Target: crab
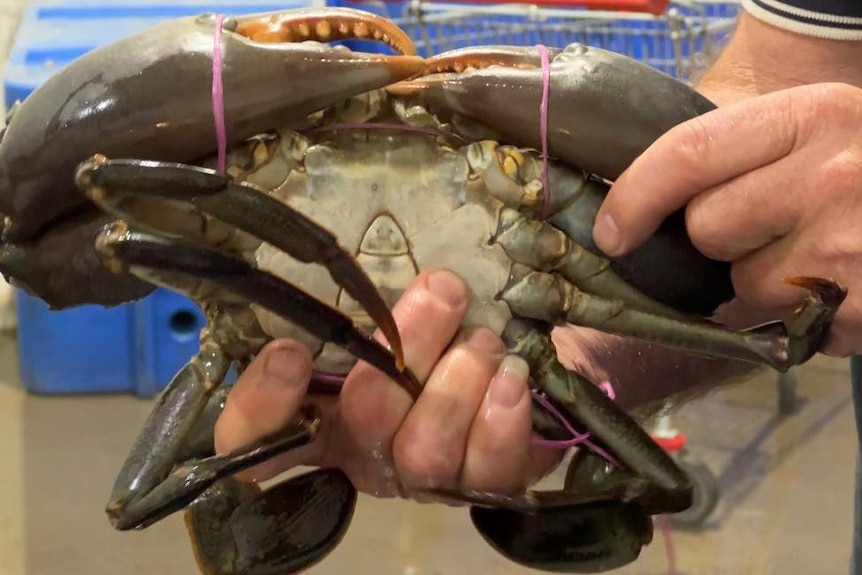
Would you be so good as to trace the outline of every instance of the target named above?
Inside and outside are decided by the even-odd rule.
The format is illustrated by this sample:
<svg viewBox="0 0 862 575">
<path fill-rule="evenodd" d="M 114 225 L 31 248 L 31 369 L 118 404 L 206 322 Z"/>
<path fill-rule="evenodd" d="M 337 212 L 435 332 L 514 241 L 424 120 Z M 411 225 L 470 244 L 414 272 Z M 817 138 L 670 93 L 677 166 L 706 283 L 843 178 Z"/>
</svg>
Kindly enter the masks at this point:
<svg viewBox="0 0 862 575">
<path fill-rule="evenodd" d="M 463 276 L 473 296 L 463 325 L 489 327 L 530 366 L 535 432 L 550 440 L 566 440 L 569 426 L 586 430 L 606 454 L 578 448 L 561 490 L 506 494 L 430 490 L 425 496 L 468 505 L 474 526 L 494 549 L 520 565 L 557 572 L 600 572 L 634 561 L 653 535 L 650 515 L 683 511 L 693 502 L 690 479 L 635 421 L 592 382 L 560 365 L 550 336 L 553 326 L 575 324 L 708 356 L 760 364 L 784 371 L 817 353 L 847 292 L 838 282 L 817 278 L 794 278 L 791 283 L 809 290 L 792 317 L 746 330 L 733 330 L 707 318 L 733 295 L 727 264 L 706 259 L 687 240 L 681 218 L 672 216 L 641 249 L 613 262 L 598 251 L 589 237 L 594 216 L 612 181 L 664 131 L 715 106 L 688 85 L 620 54 L 578 44 L 560 48 L 483 46 L 419 58 L 408 36 L 386 18 L 353 9 L 326 8 L 226 18 L 212 14 L 171 20 L 91 52 L 68 65 L 12 110 L 0 144 L 0 210 L 5 213 L 0 268 L 9 281 L 59 309 L 85 304 L 116 305 L 142 297 L 159 285 L 197 301 L 207 318 L 198 352 L 165 387 L 118 474 L 106 512 L 119 530 L 143 529 L 183 510 L 202 573 L 294 573 L 323 560 L 340 543 L 350 524 L 358 493 L 341 469 L 316 469 L 264 490 L 233 476 L 267 459 L 315 440 L 321 414 L 306 408 L 287 430 L 230 453 L 214 454 L 212 429 L 231 388 L 223 383 L 231 366 L 241 371 L 269 340 L 292 337 L 314 350 L 316 391 L 338 393 L 338 380 L 361 358 L 417 397 L 423 389 L 404 362 L 391 308 L 412 278 L 425 268 L 444 267 Z M 349 38 L 377 39 L 395 53 L 360 53 L 330 43 Z"/>
</svg>

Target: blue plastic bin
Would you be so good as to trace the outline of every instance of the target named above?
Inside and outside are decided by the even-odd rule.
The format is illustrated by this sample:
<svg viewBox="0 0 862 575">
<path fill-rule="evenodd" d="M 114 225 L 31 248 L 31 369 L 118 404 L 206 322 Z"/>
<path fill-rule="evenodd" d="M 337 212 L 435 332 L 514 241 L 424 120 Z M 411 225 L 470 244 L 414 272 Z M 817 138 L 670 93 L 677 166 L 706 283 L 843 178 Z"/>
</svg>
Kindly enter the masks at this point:
<svg viewBox="0 0 862 575">
<path fill-rule="evenodd" d="M 44 302 L 19 291 L 17 297 L 20 372 L 24 388 L 33 393 L 50 394 L 133 393 L 142 397 L 151 397 L 163 389 L 175 372 L 199 350 L 198 336 L 205 320 L 196 305 L 186 298 L 169 291 L 159 289 L 140 301 L 109 309 L 98 306 L 88 306 L 62 311 L 50 311 Z M 245 2 L 122 0 L 111 1 L 42 0 L 29 3 L 17 32 L 4 78 L 4 96 L 7 107 L 17 100 L 23 100 L 52 74 L 79 55 L 168 18 L 212 12 L 235 15 L 311 6 L 312 1 L 260 0 Z"/>
</svg>

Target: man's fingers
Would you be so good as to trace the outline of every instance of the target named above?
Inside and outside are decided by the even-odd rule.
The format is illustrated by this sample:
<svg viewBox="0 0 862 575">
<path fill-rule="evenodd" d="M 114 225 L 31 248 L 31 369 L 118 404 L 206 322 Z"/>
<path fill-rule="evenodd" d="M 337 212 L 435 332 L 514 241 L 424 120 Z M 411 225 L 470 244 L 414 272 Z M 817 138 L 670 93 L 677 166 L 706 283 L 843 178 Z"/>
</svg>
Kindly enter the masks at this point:
<svg viewBox="0 0 862 575">
<path fill-rule="evenodd" d="M 628 168 L 613 185 L 597 216 L 593 232 L 596 245 L 610 257 L 621 256 L 637 247 L 655 231 L 666 217 L 683 206 L 696 195 L 729 181 L 742 174 L 770 164 L 787 155 L 795 148 L 799 136 L 795 110 L 800 103 L 785 92 L 778 92 L 758 98 L 746 100 L 715 110 L 677 126 L 661 137 Z"/>
<path fill-rule="evenodd" d="M 699 251 L 708 257 L 719 260 L 733 262 L 772 243 L 793 230 L 805 205 L 805 196 L 808 191 L 806 166 L 803 158 L 794 157 L 783 158 L 768 166 L 745 174 L 694 197 L 686 208 L 687 229 L 692 242 Z"/>
<path fill-rule="evenodd" d="M 393 446 L 396 469 L 402 484 L 410 488 L 453 488 L 457 487 L 471 426 L 485 394 L 489 382 L 496 372 L 506 350 L 502 340 L 488 329 L 477 329 L 469 332 L 451 347 L 439 362 L 426 383 L 421 395 L 398 431 Z"/>
<path fill-rule="evenodd" d="M 531 482 L 544 474 L 561 455 L 563 451 L 554 452 L 546 449 L 538 450 L 535 457 L 530 442 L 532 436 L 531 399 L 528 386 L 529 368 L 524 360 L 514 355 L 506 355 L 494 376 L 479 408 L 468 438 L 467 449 L 461 477 L 461 487 L 468 490 L 487 491 L 505 493 L 516 492 L 528 487 Z"/>
<path fill-rule="evenodd" d="M 284 429 L 294 420 L 305 396 L 313 365 L 310 353 L 302 344 L 293 340 L 274 340 L 266 346 L 238 379 L 228 396 L 225 407 L 215 426 L 215 448 L 219 453 L 245 446 L 256 440 Z M 278 474 L 283 466 L 276 460 L 269 460 L 238 476 L 244 479 L 264 480 Z"/>
<path fill-rule="evenodd" d="M 341 393 L 340 424 L 347 432 L 345 445 L 331 446 L 333 459 L 341 461 L 361 491 L 380 492 L 392 488 L 392 462 L 388 460 L 391 451 L 392 439 L 413 404 L 412 399 L 383 373 L 364 362 L 359 362 L 348 376 Z M 464 280 L 450 271 L 436 270 L 420 274 L 393 308 L 393 314 L 401 336 L 406 364 L 423 383 L 456 334 L 467 310 L 469 290 Z"/>
</svg>

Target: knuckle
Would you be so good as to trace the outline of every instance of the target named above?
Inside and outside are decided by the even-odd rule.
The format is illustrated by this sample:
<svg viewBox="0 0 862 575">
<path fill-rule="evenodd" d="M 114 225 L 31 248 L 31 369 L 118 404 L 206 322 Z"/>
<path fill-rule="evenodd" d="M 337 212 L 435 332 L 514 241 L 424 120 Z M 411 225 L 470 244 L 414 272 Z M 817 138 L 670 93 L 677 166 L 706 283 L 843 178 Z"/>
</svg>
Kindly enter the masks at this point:
<svg viewBox="0 0 862 575">
<path fill-rule="evenodd" d="M 716 242 L 714 226 L 710 223 L 710 219 L 703 208 L 703 196 L 697 196 L 687 206 L 685 212 L 685 223 L 687 232 L 694 246 L 705 255 L 709 257 L 715 257 L 721 251 L 720 246 L 720 242 Z"/>
<path fill-rule="evenodd" d="M 671 155 L 674 169 L 694 172 L 711 156 L 711 145 L 710 130 L 703 118 L 696 117 L 677 126 L 671 130 L 673 144 Z"/>
<path fill-rule="evenodd" d="M 414 429 L 406 429 L 396 437 L 393 447 L 395 465 L 402 482 L 408 485 L 414 485 L 424 487 L 435 486 L 440 487 L 453 484 L 459 473 L 463 456 L 463 448 L 450 441 L 430 438 L 427 434 L 420 434 Z"/>
<path fill-rule="evenodd" d="M 811 102 L 812 110 L 826 116 L 839 115 L 839 119 L 843 119 L 848 112 L 858 110 L 862 92 L 858 88 L 843 83 L 833 82 L 811 86 Z"/>
<path fill-rule="evenodd" d="M 726 231 L 728 226 L 719 219 L 715 217 L 713 213 L 714 194 L 703 194 L 692 199 L 685 209 L 685 218 L 686 230 L 692 243 L 697 250 L 707 257 L 721 261 L 732 261 L 738 255 L 738 251 L 729 243 Z"/>
<path fill-rule="evenodd" d="M 862 177 L 862 149 L 851 146 L 842 149 L 820 164 L 817 177 L 817 186 L 826 193 L 832 193 L 838 195 L 843 195 L 847 192 L 853 192 L 850 188 L 855 187 L 856 182 Z"/>
</svg>

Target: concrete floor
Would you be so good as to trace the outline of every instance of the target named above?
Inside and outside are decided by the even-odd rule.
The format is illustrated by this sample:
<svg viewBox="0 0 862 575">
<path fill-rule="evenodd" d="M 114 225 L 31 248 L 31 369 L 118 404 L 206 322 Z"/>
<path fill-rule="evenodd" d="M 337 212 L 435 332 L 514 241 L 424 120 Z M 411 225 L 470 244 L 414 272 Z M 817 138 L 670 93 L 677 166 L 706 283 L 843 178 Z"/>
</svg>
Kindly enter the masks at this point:
<svg viewBox="0 0 862 575">
<path fill-rule="evenodd" d="M 854 422 L 845 361 L 822 358 L 797 372 L 801 409 L 796 415 L 784 418 L 777 416 L 775 376 L 763 376 L 684 407 L 673 422 L 690 434 L 691 448 L 719 477 L 722 495 L 718 508 L 700 532 L 672 532 L 678 574 L 766 574 L 797 575 L 846 573 L 851 529 L 854 440 Z M 17 383 L 15 338 L 6 338 L 0 345 L 0 495 L 0 575 L 193 574 L 196 570 L 179 515 L 141 532 L 119 533 L 112 530 L 102 511 L 115 474 L 151 403 L 123 396 L 87 397 L 41 397 L 26 395 Z M 311 570 L 311 574 L 364 573 L 383 575 L 472 575 L 476 573 L 528 573 L 497 556 L 474 532 L 465 510 L 401 501 L 382 501 L 362 496 L 353 525 L 342 545 L 323 563 Z M 654 542 L 636 563 L 614 572 L 618 575 L 661 575 L 669 573 L 664 540 L 658 530 Z M 556 473 L 543 486 L 561 479 Z"/>
<path fill-rule="evenodd" d="M 678 575 L 725 574 L 799 575 L 847 573 L 850 544 L 856 443 L 846 361 L 821 358 L 797 371 L 802 409 L 789 419 L 777 416 L 775 376 L 765 376 L 723 391 L 685 407 L 674 420 L 691 438 L 691 448 L 719 477 L 722 498 L 713 516 L 698 533 L 672 533 Z M 0 575 L 196 574 L 181 518 L 177 515 L 142 532 L 117 533 L 109 525 L 102 511 L 115 474 L 151 403 L 129 397 L 38 397 L 26 395 L 19 385 L 14 336 L 0 340 Z M 506 562 L 485 544 L 473 530 L 465 510 L 400 501 L 381 501 L 363 497 L 351 529 L 342 545 L 310 574 L 365 573 L 380 575 L 470 575 L 493 572 L 505 575 L 530 572 Z M 669 573 L 665 542 L 658 531 L 653 545 L 645 550 L 639 562 L 617 571 L 615 575 L 661 575 Z M 0 64 L 4 61 L 24 0 L 1 0 L 0 5 Z"/>
</svg>

